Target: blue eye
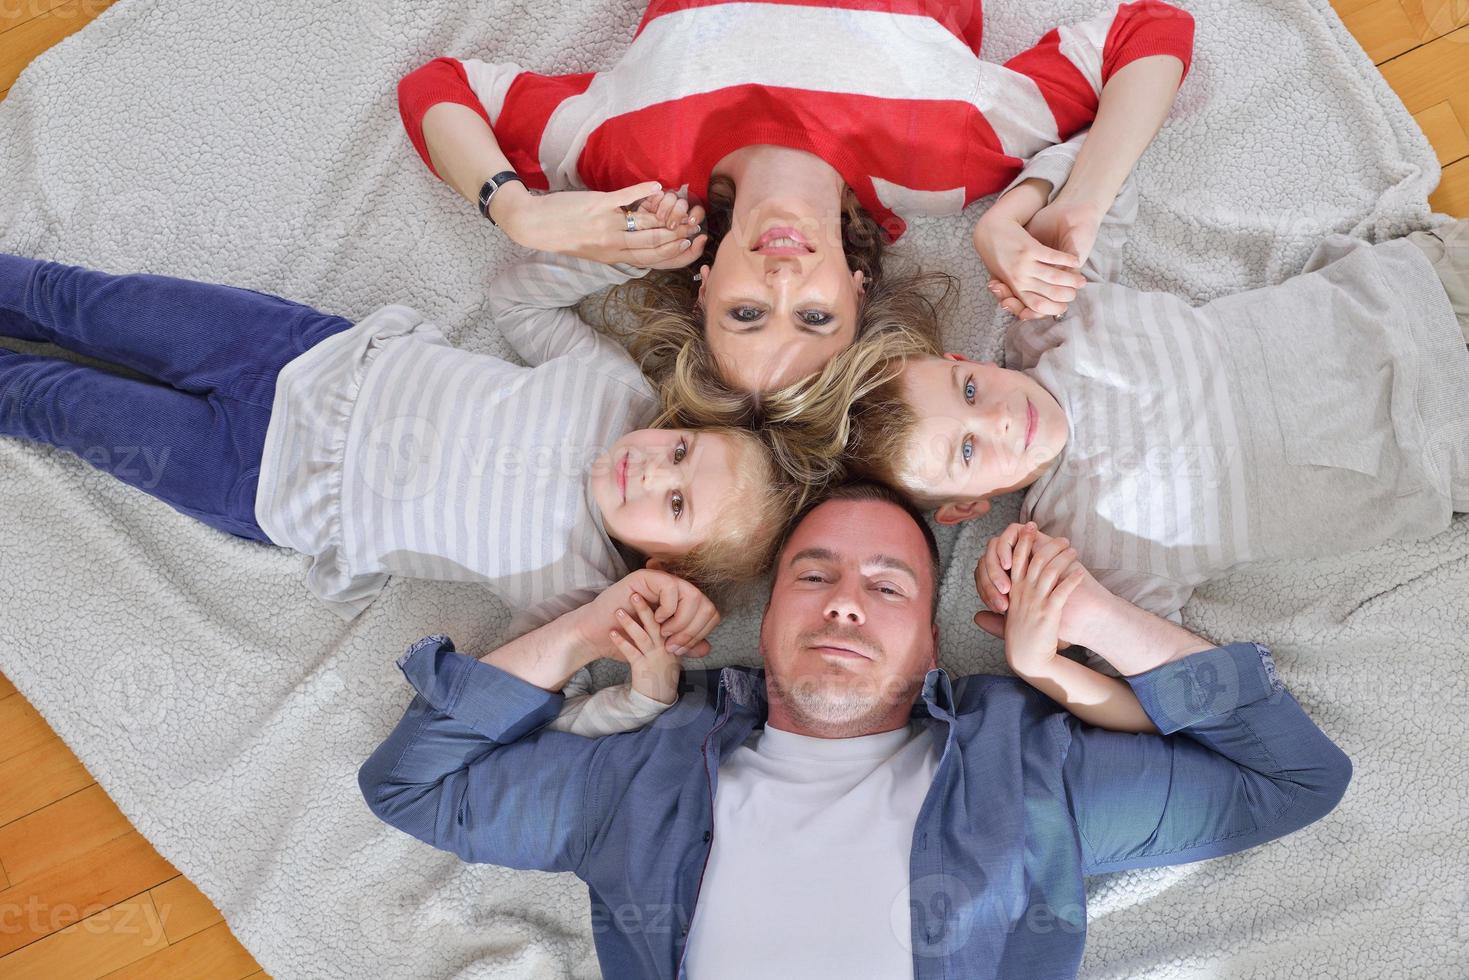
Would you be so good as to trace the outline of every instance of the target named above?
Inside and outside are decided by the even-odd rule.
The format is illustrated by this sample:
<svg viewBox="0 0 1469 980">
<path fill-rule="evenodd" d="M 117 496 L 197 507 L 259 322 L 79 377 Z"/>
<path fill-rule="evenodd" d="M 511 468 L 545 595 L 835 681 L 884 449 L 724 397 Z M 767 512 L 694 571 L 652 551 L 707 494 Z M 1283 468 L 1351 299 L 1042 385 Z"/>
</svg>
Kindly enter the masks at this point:
<svg viewBox="0 0 1469 980">
<path fill-rule="evenodd" d="M 824 326 L 833 320 L 833 315 L 820 311 L 812 310 L 803 312 L 799 315 L 803 321 L 809 325 L 816 326 Z"/>
<path fill-rule="evenodd" d="M 746 306 L 731 308 L 730 313 L 731 317 L 737 321 L 742 322 L 753 322 L 759 319 L 763 315 L 763 311 L 753 307 Z"/>
<path fill-rule="evenodd" d="M 966 438 L 963 443 L 961 452 L 963 460 L 967 465 L 972 460 L 974 448 L 972 439 Z"/>
<path fill-rule="evenodd" d="M 972 378 L 966 381 L 964 392 L 965 400 L 972 405 L 977 393 L 977 388 Z"/>
</svg>

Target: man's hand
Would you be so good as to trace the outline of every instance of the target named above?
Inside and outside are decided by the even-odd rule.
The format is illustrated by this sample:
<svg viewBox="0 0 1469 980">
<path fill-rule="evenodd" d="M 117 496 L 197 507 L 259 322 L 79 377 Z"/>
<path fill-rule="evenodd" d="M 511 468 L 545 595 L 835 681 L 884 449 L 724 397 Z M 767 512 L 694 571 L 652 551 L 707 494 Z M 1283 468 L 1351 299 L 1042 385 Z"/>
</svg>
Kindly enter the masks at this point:
<svg viewBox="0 0 1469 980">
<path fill-rule="evenodd" d="M 634 571 L 604 591 L 592 602 L 571 614 L 578 616 L 578 631 L 584 643 L 600 655 L 622 659 L 622 651 L 612 639 L 612 634 L 622 626 L 618 611 L 634 618 L 638 618 L 639 610 L 633 599 L 634 595 L 641 597 L 651 609 L 662 638 L 676 655 L 686 657 L 706 656 L 710 648 L 705 638 L 722 620 L 713 602 L 689 582 L 662 571 L 645 568 Z"/>
<path fill-rule="evenodd" d="M 1077 270 L 1083 265 L 1080 257 L 1039 238 L 1023 224 L 1000 209 L 991 209 L 976 225 L 973 236 L 974 246 L 990 274 L 993 282 L 1002 284 L 1038 315 L 1061 315 L 1086 281 Z M 1094 231 L 1087 243 L 1088 250 L 1095 237 Z M 1043 208 L 1035 217 L 1043 215 L 1050 208 Z"/>
<path fill-rule="evenodd" d="M 671 268 L 689 264 L 702 253 L 702 244 L 691 240 L 698 238 L 698 221 L 689 221 L 687 212 L 674 228 L 658 218 L 664 192 L 656 182 L 647 182 L 611 192 L 567 191 L 534 196 L 517 181 L 501 188 L 491 201 L 490 214 L 511 239 L 528 248 L 584 258 L 608 264 L 624 263 L 643 268 Z M 651 211 L 640 205 L 650 196 L 659 199 Z M 636 231 L 627 230 L 628 215 L 632 216 Z"/>
<path fill-rule="evenodd" d="M 1012 604 L 1003 624 L 1007 664 L 1018 676 L 1027 677 L 1045 673 L 1058 652 L 1060 627 L 1064 608 L 1070 596 L 1089 576 L 1067 539 L 1043 537 L 1028 526 L 1019 536 L 1014 550 L 1010 577 Z"/>
</svg>

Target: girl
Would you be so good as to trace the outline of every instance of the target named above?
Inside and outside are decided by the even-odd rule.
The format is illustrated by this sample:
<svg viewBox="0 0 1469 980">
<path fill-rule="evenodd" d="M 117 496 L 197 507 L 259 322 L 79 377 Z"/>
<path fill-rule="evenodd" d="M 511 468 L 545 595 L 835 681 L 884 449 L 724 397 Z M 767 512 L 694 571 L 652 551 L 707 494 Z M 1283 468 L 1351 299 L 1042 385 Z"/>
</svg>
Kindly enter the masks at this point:
<svg viewBox="0 0 1469 980">
<path fill-rule="evenodd" d="M 749 579 L 762 572 L 792 507 L 767 447 L 747 431 L 645 429 L 658 407 L 654 393 L 623 348 L 591 331 L 567 306 L 595 290 L 645 272 L 564 258 L 533 260 L 502 277 L 491 289 L 490 310 L 527 367 L 450 347 L 434 325 L 406 306 L 385 307 L 356 323 L 250 290 L 144 275 L 119 276 L 0 254 L 0 335 L 53 344 L 144 374 L 143 381 L 62 360 L 0 349 L 0 433 L 64 448 L 220 531 L 295 549 L 310 557 L 307 588 L 347 619 L 363 610 L 393 575 L 485 583 L 516 611 L 515 631 L 523 631 L 582 603 L 644 562 L 707 587 Z M 669 622 L 670 644 L 692 649 L 718 620 L 708 603 L 690 599 Z"/>
<path fill-rule="evenodd" d="M 1092 136 L 1071 192 L 1048 218 L 1077 225 L 1077 253 L 1160 124 L 1191 61 L 1193 18 L 1160 0 L 1139 0 L 1088 21 L 1051 31 L 1034 47 L 999 65 L 980 60 L 982 21 L 979 3 L 935 6 L 922 0 L 812 0 L 761 3 L 653 0 L 623 60 L 605 72 L 545 77 L 512 65 L 440 57 L 400 82 L 400 108 L 410 139 L 429 167 L 521 245 L 604 261 L 699 263 L 697 274 L 663 271 L 628 292 L 627 305 L 653 326 L 636 353 L 657 381 L 678 373 L 681 416 L 691 424 L 748 424 L 778 412 L 813 374 L 825 380 L 848 369 L 841 354 L 890 322 L 936 330 L 936 318 L 919 297 L 933 282 L 884 270 L 884 247 L 903 233 L 906 216 L 953 213 L 1006 185 L 1031 155 L 1092 123 Z M 1067 254 L 1031 241 L 1022 249 L 982 255 L 994 276 L 1024 289 L 1039 280 L 1074 295 L 1084 254 Z M 698 236 L 681 209 L 638 214 L 625 208 L 659 188 L 680 188 L 711 209 L 708 234 Z"/>
</svg>

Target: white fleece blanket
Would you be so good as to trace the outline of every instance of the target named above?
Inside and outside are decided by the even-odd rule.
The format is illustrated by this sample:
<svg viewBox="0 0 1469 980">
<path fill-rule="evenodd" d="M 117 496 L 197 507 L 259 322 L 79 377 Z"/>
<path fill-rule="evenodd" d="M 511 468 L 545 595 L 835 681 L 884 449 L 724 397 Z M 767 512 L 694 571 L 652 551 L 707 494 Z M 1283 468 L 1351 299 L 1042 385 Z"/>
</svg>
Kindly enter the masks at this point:
<svg viewBox="0 0 1469 980">
<path fill-rule="evenodd" d="M 278 978 L 596 977 L 586 890 L 575 878 L 463 865 L 375 821 L 357 794 L 356 768 L 397 720 L 410 695 L 392 661 L 414 638 L 444 630 L 466 651 L 489 650 L 507 618 L 475 588 L 400 580 L 359 620 L 345 627 L 302 588 L 303 558 L 207 530 L 60 453 L 0 440 L 0 667 L 31 699 L 146 836 L 205 891 L 264 967 Z M 605 66 L 622 50 L 640 14 L 635 0 L 346 0 L 216 3 L 122 0 L 95 23 L 38 59 L 0 107 L 0 248 L 118 271 L 148 271 L 226 282 L 285 295 L 353 318 L 395 300 L 418 305 L 467 347 L 504 350 L 482 310 L 485 284 L 513 255 L 497 232 L 425 172 L 399 128 L 393 86 L 405 71 L 439 53 L 477 54 L 556 72 Z M 1085 977 L 1463 977 L 1469 920 L 1464 847 L 1469 780 L 1460 715 L 1469 674 L 1461 653 L 1469 624 L 1469 521 L 1436 538 L 1333 561 L 1257 568 L 1204 590 L 1187 609 L 1188 622 L 1218 639 L 1255 639 L 1273 646 L 1288 686 L 1356 762 L 1356 779 L 1337 812 L 1304 832 L 1252 852 L 1194 866 L 1094 880 Z M 1183 0 L 1198 17 L 1197 58 L 1169 124 L 1139 165 L 1143 209 L 1124 273 L 1134 284 L 1205 298 L 1289 276 L 1329 231 L 1387 238 L 1432 223 L 1425 200 L 1439 173 L 1425 139 L 1324 0 Z M 947 537 L 942 658 L 956 672 L 1004 669 L 1001 651 L 973 628 L 970 570 L 984 540 L 1017 512 L 1009 499 L 984 523 Z M 965 279 L 965 305 L 951 343 L 976 355 L 998 353 L 1000 325 L 967 245 L 974 212 L 916 227 L 910 247 Z M 995 1 L 990 7 L 986 56 L 1004 59 L 1056 24 L 1102 10 L 1097 0 Z M 744 614 L 721 628 L 716 663 L 751 660 L 754 618 Z"/>
</svg>

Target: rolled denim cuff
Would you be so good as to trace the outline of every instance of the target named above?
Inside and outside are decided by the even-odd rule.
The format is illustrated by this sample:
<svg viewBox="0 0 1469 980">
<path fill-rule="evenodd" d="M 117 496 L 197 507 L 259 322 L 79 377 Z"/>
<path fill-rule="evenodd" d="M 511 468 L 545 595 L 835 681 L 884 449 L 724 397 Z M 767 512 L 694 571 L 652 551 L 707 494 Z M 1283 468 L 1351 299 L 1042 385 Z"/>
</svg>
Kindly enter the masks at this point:
<svg viewBox="0 0 1469 980">
<path fill-rule="evenodd" d="M 1283 688 L 1268 648 L 1256 643 L 1240 642 L 1206 650 L 1126 678 L 1147 714 L 1162 734 L 1170 734 L 1219 716 L 1228 714 L 1240 707 L 1272 696 Z"/>
<path fill-rule="evenodd" d="M 434 635 L 415 642 L 396 662 L 408 682 L 430 707 L 495 742 L 503 744 L 516 741 L 554 719 L 560 711 L 564 699 L 560 693 L 546 691 L 494 666 L 455 651 L 452 640 L 444 635 Z"/>
</svg>

